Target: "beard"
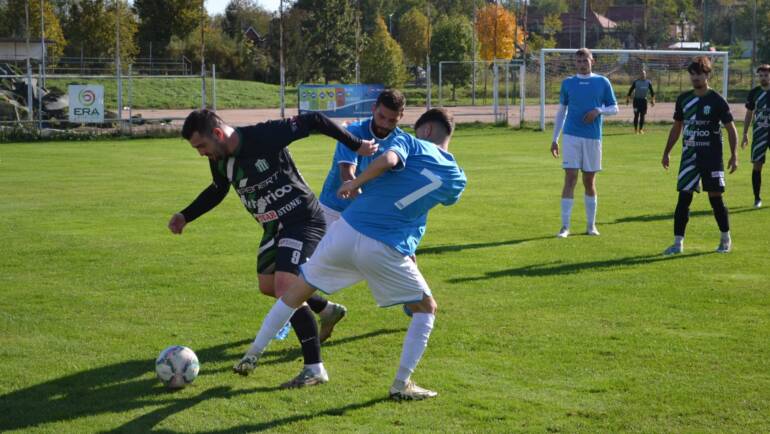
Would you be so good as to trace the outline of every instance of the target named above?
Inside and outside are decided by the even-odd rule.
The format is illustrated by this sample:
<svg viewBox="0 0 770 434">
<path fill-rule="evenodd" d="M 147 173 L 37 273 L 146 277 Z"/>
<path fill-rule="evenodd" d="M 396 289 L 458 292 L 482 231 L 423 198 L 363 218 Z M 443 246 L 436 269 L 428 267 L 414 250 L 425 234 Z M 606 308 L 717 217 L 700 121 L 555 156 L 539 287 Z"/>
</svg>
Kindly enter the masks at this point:
<svg viewBox="0 0 770 434">
<path fill-rule="evenodd" d="M 372 130 L 378 138 L 384 138 L 388 136 L 393 130 L 394 129 L 389 129 L 383 128 L 379 126 L 373 120 L 372 125 Z"/>
</svg>

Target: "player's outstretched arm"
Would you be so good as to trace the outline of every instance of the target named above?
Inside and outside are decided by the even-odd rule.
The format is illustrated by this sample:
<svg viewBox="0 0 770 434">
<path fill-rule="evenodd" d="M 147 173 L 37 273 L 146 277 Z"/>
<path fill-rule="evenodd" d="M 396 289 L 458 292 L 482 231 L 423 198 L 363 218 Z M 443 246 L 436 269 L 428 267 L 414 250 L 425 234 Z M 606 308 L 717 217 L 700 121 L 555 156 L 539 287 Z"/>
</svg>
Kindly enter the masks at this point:
<svg viewBox="0 0 770 434">
<path fill-rule="evenodd" d="M 335 139 L 358 154 L 364 156 L 369 156 L 374 154 L 378 150 L 378 145 L 372 140 L 363 140 L 353 135 L 346 129 L 338 125 L 328 117 L 318 112 L 313 112 L 300 115 L 299 120 L 310 131 L 316 131 Z"/>
<path fill-rule="evenodd" d="M 341 162 L 338 164 L 339 168 L 339 172 L 342 183 L 349 181 L 351 181 L 356 178 L 355 173 L 357 165 L 345 162 Z M 359 195 L 361 193 L 360 189 L 352 192 L 349 198 L 352 199 Z"/>
<path fill-rule="evenodd" d="M 680 137 L 683 127 L 683 122 L 678 120 L 674 122 L 671 128 L 666 146 L 665 147 L 662 158 L 661 163 L 664 169 L 668 170 L 670 163 L 670 153 L 673 147 L 676 143 Z"/>
<path fill-rule="evenodd" d="M 213 181 L 208 187 L 201 192 L 198 196 L 190 205 L 180 212 L 173 214 L 168 224 L 169 230 L 175 234 L 181 234 L 186 225 L 215 207 L 225 198 L 229 190 L 230 185 L 227 179 L 216 170 L 215 163 L 211 162 L 210 165 Z"/>
<path fill-rule="evenodd" d="M 350 198 L 353 191 L 356 191 L 368 182 L 378 177 L 387 171 L 396 167 L 401 161 L 400 157 L 393 151 L 386 151 L 369 165 L 366 170 L 353 180 L 347 181 L 338 189 L 338 196 L 345 199 Z"/>
<path fill-rule="evenodd" d="M 728 169 L 731 171 L 728 173 L 734 173 L 737 169 L 737 130 L 735 126 L 734 122 L 730 122 L 724 125 L 728 133 L 728 141 L 730 148 L 731 152 L 731 156 L 728 162 Z"/>
</svg>

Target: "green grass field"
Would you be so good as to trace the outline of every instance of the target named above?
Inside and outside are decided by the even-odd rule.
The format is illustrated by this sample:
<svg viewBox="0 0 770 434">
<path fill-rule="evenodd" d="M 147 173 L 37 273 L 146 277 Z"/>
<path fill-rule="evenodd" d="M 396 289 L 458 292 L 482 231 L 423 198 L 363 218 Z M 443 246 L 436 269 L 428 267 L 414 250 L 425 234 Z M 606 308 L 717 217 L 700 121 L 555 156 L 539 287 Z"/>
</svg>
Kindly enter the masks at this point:
<svg viewBox="0 0 770 434">
<path fill-rule="evenodd" d="M 770 209 L 753 210 L 747 152 L 742 152 L 739 172 L 728 176 L 726 202 L 730 208 L 735 251 L 726 255 L 715 254 L 719 234 L 704 194 L 694 200 L 684 255 L 670 258 L 659 255 L 671 243 L 676 171 L 666 172 L 658 165 L 666 128 L 653 125 L 646 136 L 628 135 L 629 127 L 612 126 L 605 131 L 605 171 L 598 177 L 600 238 L 577 235 L 562 241 L 554 237 L 559 225 L 560 163 L 548 155 L 550 133 L 520 132 L 498 127 L 460 127 L 451 148 L 470 179 L 466 193 L 456 206 L 433 210 L 417 259 L 437 298 L 439 311 L 429 347 L 414 377 L 419 384 L 440 391 L 437 400 L 400 404 L 387 400 L 408 321 L 399 308 L 378 309 L 364 284 L 349 288 L 332 299 L 348 306 L 349 315 L 322 350 L 331 382 L 305 390 L 282 391 L 275 388 L 300 370 L 301 358 L 294 335 L 269 347 L 261 367 L 249 378 L 235 376 L 229 371 L 253 337 L 272 301 L 257 293 L 254 256 L 261 231 L 232 193 L 218 208 L 188 226 L 182 236 L 172 236 L 165 226 L 170 215 L 188 204 L 210 181 L 207 163 L 180 139 L 1 144 L 0 152 L 0 431 L 71 432 L 377 432 L 770 432 L 770 296 L 767 259 L 770 251 Z M 154 377 L 154 357 L 169 344 L 188 345 L 198 353 L 202 373 L 192 386 L 175 393 L 166 392 Z M 334 143 L 317 136 L 292 145 L 293 153 L 309 183 L 318 190 L 328 167 Z M 585 225 L 582 200 L 577 200 L 572 224 L 578 230 Z"/>
</svg>

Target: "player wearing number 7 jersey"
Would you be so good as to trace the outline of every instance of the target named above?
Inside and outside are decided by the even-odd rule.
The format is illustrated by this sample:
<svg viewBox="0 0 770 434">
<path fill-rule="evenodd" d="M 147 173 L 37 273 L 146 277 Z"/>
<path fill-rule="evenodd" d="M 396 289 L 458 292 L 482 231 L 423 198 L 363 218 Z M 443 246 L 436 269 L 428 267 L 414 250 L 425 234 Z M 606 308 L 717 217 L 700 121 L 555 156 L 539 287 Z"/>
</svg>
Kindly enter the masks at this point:
<svg viewBox="0 0 770 434">
<path fill-rule="evenodd" d="M 344 197 L 366 184 L 364 191 L 343 213 L 341 219 L 333 223 L 308 262 L 301 266 L 301 278 L 279 299 L 266 317 L 249 351 L 235 368 L 237 372 L 251 371 L 270 340 L 301 304 L 317 290 L 331 294 L 365 279 L 378 305 L 382 307 L 404 304 L 413 312 L 411 323 L 405 337 L 400 364 L 389 395 L 395 399 L 422 399 L 437 396 L 435 392 L 418 387 L 411 380 L 411 375 L 425 350 L 434 323 L 436 304 L 429 287 L 416 265 L 411 259 L 424 233 L 429 210 L 439 204 L 451 205 L 457 202 L 466 185 L 466 176 L 448 151 L 453 125 L 450 115 L 442 109 L 432 109 L 423 114 L 415 123 L 416 138 L 404 133 L 380 144 L 382 152 L 360 176 L 340 187 L 339 194 Z"/>
</svg>

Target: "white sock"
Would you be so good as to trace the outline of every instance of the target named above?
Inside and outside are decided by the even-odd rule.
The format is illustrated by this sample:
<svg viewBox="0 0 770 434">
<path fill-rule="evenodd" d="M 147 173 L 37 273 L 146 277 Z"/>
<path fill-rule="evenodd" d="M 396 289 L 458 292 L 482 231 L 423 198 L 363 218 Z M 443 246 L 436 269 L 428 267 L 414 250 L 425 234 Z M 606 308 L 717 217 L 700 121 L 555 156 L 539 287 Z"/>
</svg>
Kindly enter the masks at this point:
<svg viewBox="0 0 770 434">
<path fill-rule="evenodd" d="M 264 350 L 273 338 L 289 320 L 297 309 L 292 308 L 284 303 L 282 299 L 278 299 L 265 318 L 259 331 L 255 339 L 247 352 L 247 355 L 261 355 Z"/>
<path fill-rule="evenodd" d="M 326 306 L 319 314 L 320 316 L 324 316 L 328 315 L 332 313 L 334 309 L 335 303 L 329 301 Z"/>
<path fill-rule="evenodd" d="M 405 336 L 399 368 L 395 380 L 406 383 L 415 369 L 427 346 L 428 340 L 434 324 L 435 315 L 426 313 L 414 313 L 408 330 Z"/>
<path fill-rule="evenodd" d="M 570 224 L 571 215 L 574 199 L 570 198 L 561 198 L 561 211 L 562 227 L 569 228 Z"/>
<path fill-rule="evenodd" d="M 325 372 L 325 369 L 322 362 L 318 362 L 320 363 L 312 364 L 308 364 L 304 365 L 304 367 L 310 369 L 315 375 L 319 375 Z"/>
<path fill-rule="evenodd" d="M 675 236 L 674 245 L 681 248 L 683 245 L 684 236 Z"/>
<path fill-rule="evenodd" d="M 597 205 L 597 196 L 591 196 L 585 195 L 585 206 L 587 222 L 587 226 L 592 229 L 595 225 Z"/>
</svg>

